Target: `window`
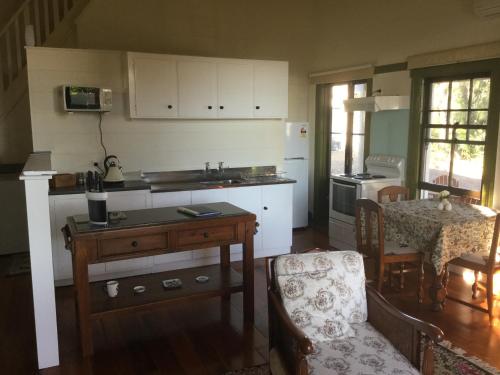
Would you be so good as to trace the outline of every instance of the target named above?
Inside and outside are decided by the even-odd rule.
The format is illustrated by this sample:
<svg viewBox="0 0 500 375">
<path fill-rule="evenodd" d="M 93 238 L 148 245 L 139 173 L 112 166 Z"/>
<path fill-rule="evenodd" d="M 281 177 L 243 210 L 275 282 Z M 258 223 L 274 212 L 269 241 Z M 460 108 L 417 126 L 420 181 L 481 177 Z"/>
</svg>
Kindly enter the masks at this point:
<svg viewBox="0 0 500 375">
<path fill-rule="evenodd" d="M 331 112 L 330 135 L 330 174 L 357 173 L 361 173 L 364 169 L 366 118 L 366 112 L 362 111 L 350 112 L 346 112 L 344 108 L 344 99 L 367 97 L 368 85 L 366 81 L 337 84 L 331 86 Z"/>
<path fill-rule="evenodd" d="M 467 195 L 481 200 L 483 179 L 483 168 L 485 160 L 485 149 L 488 126 L 488 114 L 490 99 L 490 76 L 478 74 L 464 76 L 444 78 L 437 78 L 426 80 L 424 84 L 424 103 L 422 115 L 422 140 L 421 167 L 419 183 L 419 188 L 423 189 L 423 197 L 430 195 L 424 190 L 437 192 L 445 189 L 456 195 Z"/>
</svg>

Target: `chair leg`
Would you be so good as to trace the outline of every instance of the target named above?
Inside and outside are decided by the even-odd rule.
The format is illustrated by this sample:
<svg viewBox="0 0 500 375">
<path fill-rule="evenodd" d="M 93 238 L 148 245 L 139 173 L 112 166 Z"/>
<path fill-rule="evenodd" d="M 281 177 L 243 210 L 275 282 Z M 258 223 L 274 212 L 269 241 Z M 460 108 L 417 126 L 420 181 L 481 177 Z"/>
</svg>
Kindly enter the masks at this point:
<svg viewBox="0 0 500 375">
<path fill-rule="evenodd" d="M 393 263 L 389 264 L 389 287 L 392 288 L 393 286 L 393 264 L 391 264 Z"/>
<path fill-rule="evenodd" d="M 384 278 L 385 265 L 383 262 L 379 261 L 379 265 L 378 263 L 379 268 L 377 284 L 377 288 L 378 292 L 382 293 L 382 289 Z"/>
<path fill-rule="evenodd" d="M 442 282 L 443 288 L 445 291 L 445 296 L 446 294 L 447 287 L 449 280 L 449 271 L 448 264 L 446 264 L 443 269 L 443 277 Z M 445 297 L 442 303 L 443 307 L 446 303 L 446 299 Z"/>
<path fill-rule="evenodd" d="M 400 290 L 403 290 L 404 288 L 404 283 L 405 279 L 404 272 L 405 268 L 405 264 L 403 263 L 404 262 L 400 263 L 400 286 L 399 284 Z"/>
<path fill-rule="evenodd" d="M 488 312 L 490 324 L 492 323 L 493 317 L 493 278 L 494 274 L 492 273 L 488 273 L 487 280 L 487 286 L 486 284 L 487 292 L 487 300 Z"/>
<path fill-rule="evenodd" d="M 477 299 L 479 294 L 478 291 L 478 281 L 479 273 L 478 271 L 474 271 L 474 282 L 472 285 L 472 297 L 473 299 Z"/>
<path fill-rule="evenodd" d="M 424 285 L 423 287 L 424 281 L 424 256 L 425 255 L 421 254 L 420 261 L 418 267 L 418 276 L 417 285 L 418 291 L 417 289 L 418 302 L 421 303 L 423 302 L 424 294 Z"/>
</svg>

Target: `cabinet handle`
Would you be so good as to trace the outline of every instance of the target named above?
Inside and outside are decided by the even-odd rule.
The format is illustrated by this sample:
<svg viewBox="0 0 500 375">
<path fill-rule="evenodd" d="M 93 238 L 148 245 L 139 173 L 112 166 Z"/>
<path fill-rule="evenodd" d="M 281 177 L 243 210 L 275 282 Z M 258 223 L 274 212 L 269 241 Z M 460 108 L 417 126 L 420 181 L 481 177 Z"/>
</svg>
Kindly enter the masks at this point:
<svg viewBox="0 0 500 375">
<path fill-rule="evenodd" d="M 168 109 L 172 109 L 172 105 L 168 105 L 167 107 Z"/>
<path fill-rule="evenodd" d="M 258 106 L 254 107 L 258 110 L 260 109 L 260 106 Z"/>
<path fill-rule="evenodd" d="M 137 247 L 138 246 L 138 242 L 136 241 L 134 241 L 131 243 L 132 247 Z"/>
<path fill-rule="evenodd" d="M 211 104 L 210 106 L 209 104 L 208 109 L 211 110 L 212 108 Z"/>
<path fill-rule="evenodd" d="M 224 106 L 222 106 L 218 107 L 222 110 L 224 109 Z"/>
<path fill-rule="evenodd" d="M 203 233 L 204 238 L 208 238 L 209 236 L 210 235 L 206 232 Z"/>
<path fill-rule="evenodd" d="M 254 231 L 254 235 L 255 235 L 259 232 L 258 230 L 258 226 L 259 228 L 260 224 L 261 223 L 257 222 L 256 221 Z"/>
<path fill-rule="evenodd" d="M 266 206 L 263 207 L 264 210 L 268 210 L 268 207 Z"/>
</svg>

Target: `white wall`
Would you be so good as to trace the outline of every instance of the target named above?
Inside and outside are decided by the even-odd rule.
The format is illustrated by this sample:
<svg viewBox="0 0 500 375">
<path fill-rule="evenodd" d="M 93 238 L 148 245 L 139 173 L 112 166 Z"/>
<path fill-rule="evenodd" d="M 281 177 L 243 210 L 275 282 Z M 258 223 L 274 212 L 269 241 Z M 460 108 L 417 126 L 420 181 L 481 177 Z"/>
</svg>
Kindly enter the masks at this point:
<svg viewBox="0 0 500 375">
<path fill-rule="evenodd" d="M 91 167 L 93 161 L 102 161 L 104 155 L 99 143 L 98 126 L 98 115 L 94 113 L 66 113 L 61 110 L 62 101 L 60 86 L 68 83 L 86 85 L 111 87 L 113 91 L 113 110 L 104 116 L 102 125 L 105 143 L 109 154 L 116 154 L 120 159 L 125 171 L 141 170 L 146 171 L 200 169 L 204 167 L 204 162 L 209 161 L 215 166 L 216 161 L 224 161 L 229 167 L 260 165 L 281 165 L 283 157 L 283 120 L 129 120 L 125 88 L 125 64 L 122 52 L 44 48 L 28 48 L 28 77 L 34 150 L 51 150 L 53 155 L 52 166 L 59 172 L 85 171 Z"/>
</svg>

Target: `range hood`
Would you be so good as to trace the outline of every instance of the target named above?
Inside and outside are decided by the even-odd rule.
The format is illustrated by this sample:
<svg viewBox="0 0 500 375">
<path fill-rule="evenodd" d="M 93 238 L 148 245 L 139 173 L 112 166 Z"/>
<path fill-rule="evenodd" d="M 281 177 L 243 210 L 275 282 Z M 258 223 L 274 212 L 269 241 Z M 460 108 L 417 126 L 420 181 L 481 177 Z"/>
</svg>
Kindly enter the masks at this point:
<svg viewBox="0 0 500 375">
<path fill-rule="evenodd" d="M 344 101 L 345 110 L 348 112 L 358 111 L 375 112 L 381 111 L 392 110 L 409 109 L 409 96 L 387 96 L 380 95 L 368 97 L 349 99 Z"/>
</svg>

